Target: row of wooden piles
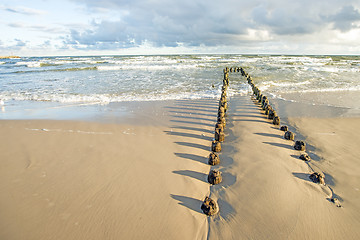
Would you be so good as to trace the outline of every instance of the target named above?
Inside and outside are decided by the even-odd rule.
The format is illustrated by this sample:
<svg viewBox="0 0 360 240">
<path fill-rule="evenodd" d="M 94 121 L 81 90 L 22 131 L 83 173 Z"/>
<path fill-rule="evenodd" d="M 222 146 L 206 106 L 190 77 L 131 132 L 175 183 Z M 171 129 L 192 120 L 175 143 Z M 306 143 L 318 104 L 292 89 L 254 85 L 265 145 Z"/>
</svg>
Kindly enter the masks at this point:
<svg viewBox="0 0 360 240">
<path fill-rule="evenodd" d="M 246 78 L 248 83 L 252 89 L 254 97 L 255 97 L 268 119 L 270 119 L 274 125 L 280 125 L 280 118 L 274 108 L 270 103 L 269 98 L 264 94 L 261 91 L 255 84 L 252 78 L 249 74 L 245 72 L 243 68 L 235 68 L 233 69 L 239 69 L 240 73 L 241 71 L 242 76 Z M 295 150 L 302 151 L 299 158 L 307 162 L 311 160 L 310 156 L 306 152 L 306 142 L 299 140 L 295 141 L 295 134 L 288 130 L 288 126 L 285 125 L 280 127 L 280 130 L 285 132 L 284 137 L 286 140 L 290 140 L 295 142 L 294 146 L 293 146 Z M 325 185 L 325 177 L 324 173 L 320 171 L 316 172 L 314 171 L 309 177 L 314 183 L 318 183 L 324 185 Z M 331 200 L 337 207 L 341 207 L 341 206 L 337 198 L 331 198 Z M 230 71 L 231 73 L 231 68 Z"/>
<path fill-rule="evenodd" d="M 219 106 L 217 116 L 217 122 L 215 126 L 215 135 L 211 145 L 211 152 L 208 160 L 208 164 L 213 166 L 220 164 L 220 159 L 218 153 L 221 152 L 221 144 L 225 139 L 225 135 L 224 130 L 226 126 L 226 119 L 227 115 L 226 113 L 228 109 L 227 91 L 229 84 L 229 68 L 224 68 L 224 74 L 223 83 L 219 102 Z M 202 211 L 206 214 L 210 216 L 215 214 L 220 210 L 216 202 L 207 195 L 201 206 Z M 208 176 L 208 182 L 213 185 L 218 184 L 222 182 L 222 175 L 220 171 L 212 169 Z"/>
<path fill-rule="evenodd" d="M 257 87 L 252 78 L 242 67 L 234 67 L 228 68 L 227 66 L 224 70 L 224 76 L 217 118 L 217 122 L 215 126 L 215 140 L 212 141 L 211 150 L 208 161 L 209 165 L 216 165 L 220 164 L 220 159 L 218 154 L 221 150 L 221 144 L 225 139 L 225 135 L 224 130 L 226 126 L 226 121 L 228 106 L 227 95 L 227 91 L 229 84 L 229 73 L 237 72 L 241 73 L 243 77 L 245 77 L 253 92 L 255 99 L 259 104 L 267 118 L 276 126 L 280 125 L 281 120 L 274 107 L 270 102 L 269 98 Z M 285 132 L 283 137 L 287 140 L 294 141 L 294 149 L 302 152 L 299 158 L 307 162 L 311 160 L 310 156 L 306 152 L 306 142 L 299 140 L 295 141 L 295 134 L 288 130 L 288 126 L 284 125 L 279 128 L 280 130 Z M 210 216 L 216 214 L 219 210 L 217 203 L 207 195 L 201 206 L 201 208 L 205 214 Z M 222 175 L 220 171 L 216 170 L 211 170 L 208 176 L 208 181 L 211 185 L 222 183 Z M 314 171 L 309 177 L 313 182 L 325 185 L 325 175 L 320 171 L 316 172 Z M 332 197 L 331 200 L 338 208 L 342 206 L 337 198 Z"/>
</svg>

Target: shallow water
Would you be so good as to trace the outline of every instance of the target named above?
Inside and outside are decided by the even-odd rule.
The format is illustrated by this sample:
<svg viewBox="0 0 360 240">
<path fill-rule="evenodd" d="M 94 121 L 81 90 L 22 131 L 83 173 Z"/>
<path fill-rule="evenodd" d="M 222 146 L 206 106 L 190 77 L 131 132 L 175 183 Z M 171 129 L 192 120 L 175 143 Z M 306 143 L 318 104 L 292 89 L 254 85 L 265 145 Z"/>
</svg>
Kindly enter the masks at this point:
<svg viewBox="0 0 360 240">
<path fill-rule="evenodd" d="M 21 116 L 20 110 L 33 104 L 38 106 L 49 105 L 53 106 L 75 104 L 92 104 L 107 105 L 111 103 L 134 101 L 151 101 L 185 99 L 217 98 L 220 94 L 224 67 L 243 67 L 253 78 L 256 85 L 265 93 L 274 99 L 280 99 L 290 102 L 302 102 L 308 104 L 341 107 L 359 111 L 360 83 L 359 79 L 360 65 L 360 57 L 356 56 L 264 56 L 232 55 L 175 55 L 171 56 L 125 56 L 61 57 L 29 57 L 18 59 L 2 59 L 0 63 L 0 98 L 4 103 L 1 113 L 0 118 L 9 118 L 9 114 L 3 114 L 17 109 L 17 116 Z M 231 73 L 229 95 L 245 94 L 249 91 L 249 87 L 239 73 Z"/>
</svg>

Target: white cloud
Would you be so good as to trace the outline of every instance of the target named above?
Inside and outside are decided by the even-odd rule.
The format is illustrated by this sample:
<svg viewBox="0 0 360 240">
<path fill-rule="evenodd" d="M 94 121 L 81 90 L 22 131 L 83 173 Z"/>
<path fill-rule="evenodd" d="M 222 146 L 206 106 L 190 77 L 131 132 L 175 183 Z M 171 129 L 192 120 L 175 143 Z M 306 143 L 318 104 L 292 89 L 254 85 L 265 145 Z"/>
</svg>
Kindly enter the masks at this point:
<svg viewBox="0 0 360 240">
<path fill-rule="evenodd" d="M 312 53 L 314 48 L 327 52 L 338 51 L 348 52 L 352 45 L 352 50 L 357 49 L 356 45 L 359 38 L 360 14 L 360 2 L 356 0 L 341 1 L 337 0 L 299 0 L 295 1 L 281 0 L 255 0 L 251 1 L 239 0 L 183 0 L 179 1 L 155 0 L 70 0 L 59 3 L 51 0 L 46 1 L 34 0 L 38 2 L 33 8 L 21 7 L 0 7 L 4 12 L 25 18 L 5 22 L 5 25 L 14 38 L 21 39 L 26 43 L 23 49 L 38 46 L 62 49 L 92 51 L 136 51 L 152 48 L 161 51 L 172 49 L 183 51 L 201 52 L 205 50 L 212 51 L 257 52 L 270 53 L 277 53 L 295 51 Z M 41 45 L 46 39 L 47 35 L 51 43 Z M 57 8 L 51 8 L 50 4 L 56 4 Z M 19 30 L 24 31 L 19 34 L 14 33 Z M 351 36 L 344 42 L 345 36 Z M 56 11 L 59 7 L 63 11 Z M 27 19 L 37 20 L 32 22 Z M 0 26 L 0 31 L 5 32 Z M 24 33 L 29 33 L 26 38 Z M 3 38 L 3 42 L 8 42 Z"/>
<path fill-rule="evenodd" d="M 4 10 L 13 13 L 28 15 L 42 15 L 48 13 L 45 11 L 31 8 L 20 6 L 16 6 L 18 7 L 0 7 Z"/>
<path fill-rule="evenodd" d="M 239 46 L 246 41 L 267 41 L 271 40 L 280 42 L 294 35 L 299 37 L 311 35 L 328 28 L 330 24 L 343 31 L 350 31 L 354 26 L 351 22 L 358 19 L 358 12 L 353 5 L 344 6 L 338 0 L 326 1 L 322 0 L 315 2 L 306 0 L 301 2 L 291 2 L 283 0 L 268 2 L 256 0 L 251 3 L 243 1 L 227 0 L 221 1 L 196 1 L 192 0 L 174 1 L 161 0 L 155 1 L 129 1 L 105 0 L 101 1 L 89 0 L 73 0 L 85 4 L 90 9 L 99 7 L 117 9 L 128 12 L 128 15 L 124 16 L 121 21 L 111 23 L 112 27 L 108 26 L 109 22 L 105 21 L 100 23 L 91 30 L 93 31 L 74 32 L 69 37 L 82 43 L 100 44 L 111 41 L 121 42 L 123 46 L 134 46 L 129 42 L 134 40 L 137 45 L 149 40 L 155 46 L 177 46 L 181 43 L 186 46 L 197 46 L 204 45 L 208 46 L 227 45 Z M 105 41 L 100 40 L 106 35 Z M 351 4 L 353 0 L 346 3 Z M 120 32 L 115 32 L 118 28 Z"/>
<path fill-rule="evenodd" d="M 52 27 L 45 25 L 28 25 L 22 22 L 15 22 L 13 23 L 9 23 L 8 26 L 14 28 L 21 28 L 25 30 L 36 31 L 48 33 L 53 33 L 57 34 L 59 33 L 64 34 L 68 33 L 65 29 L 58 27 Z"/>
</svg>

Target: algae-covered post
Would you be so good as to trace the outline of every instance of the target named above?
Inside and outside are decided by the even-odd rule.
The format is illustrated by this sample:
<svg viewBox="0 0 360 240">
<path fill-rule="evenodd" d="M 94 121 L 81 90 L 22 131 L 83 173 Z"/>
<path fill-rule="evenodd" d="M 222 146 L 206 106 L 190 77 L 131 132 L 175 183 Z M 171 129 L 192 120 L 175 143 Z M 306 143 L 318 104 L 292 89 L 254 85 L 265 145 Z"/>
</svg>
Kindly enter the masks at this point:
<svg viewBox="0 0 360 240">
<path fill-rule="evenodd" d="M 276 115 L 273 119 L 273 124 L 276 125 L 280 125 L 280 117 Z"/>
<path fill-rule="evenodd" d="M 304 151 L 305 151 L 306 147 L 306 145 L 304 141 L 296 141 L 294 147 L 295 150 Z"/>
<path fill-rule="evenodd" d="M 225 136 L 224 132 L 221 128 L 217 128 L 215 131 L 215 140 L 221 142 L 223 142 L 225 140 Z"/>
<path fill-rule="evenodd" d="M 312 173 L 309 177 L 314 183 L 318 183 L 324 185 L 325 185 L 325 175 L 321 172 L 316 172 Z"/>
<path fill-rule="evenodd" d="M 216 170 L 211 170 L 208 176 L 208 182 L 213 185 L 218 184 L 222 182 L 222 175 L 220 171 Z"/>
<path fill-rule="evenodd" d="M 209 197 L 205 197 L 205 198 L 201 206 L 201 208 L 205 215 L 211 216 L 215 214 L 219 211 L 217 204 L 214 200 Z"/>
<path fill-rule="evenodd" d="M 299 158 L 302 160 L 306 161 L 310 161 L 311 159 L 309 155 L 306 153 L 302 153 L 304 154 L 301 154 Z"/>
<path fill-rule="evenodd" d="M 211 152 L 208 159 L 208 164 L 211 165 L 218 165 L 220 163 L 220 159 L 218 155 L 219 154 L 217 154 L 213 152 Z"/>
<path fill-rule="evenodd" d="M 284 132 L 288 131 L 288 126 L 284 125 L 280 127 L 281 132 L 282 131 L 286 131 Z"/>
<path fill-rule="evenodd" d="M 284 138 L 287 140 L 294 140 L 295 136 L 295 134 L 294 133 L 290 131 L 286 131 L 284 135 Z"/>
</svg>

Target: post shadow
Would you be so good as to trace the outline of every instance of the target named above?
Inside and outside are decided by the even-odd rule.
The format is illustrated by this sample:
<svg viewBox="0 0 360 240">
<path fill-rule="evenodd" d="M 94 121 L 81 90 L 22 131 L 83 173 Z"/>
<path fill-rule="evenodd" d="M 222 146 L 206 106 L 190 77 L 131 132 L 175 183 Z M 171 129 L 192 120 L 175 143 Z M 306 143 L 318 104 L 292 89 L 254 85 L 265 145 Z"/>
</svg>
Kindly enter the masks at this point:
<svg viewBox="0 0 360 240">
<path fill-rule="evenodd" d="M 205 146 L 200 144 L 185 142 L 175 142 L 176 144 L 189 147 L 197 148 L 203 150 L 210 151 L 210 146 Z"/>
<path fill-rule="evenodd" d="M 305 181 L 313 183 L 310 179 L 310 177 L 309 179 L 310 174 L 303 173 L 299 173 L 293 172 L 292 174 L 296 177 L 300 179 L 305 180 Z"/>
<path fill-rule="evenodd" d="M 214 134 L 214 130 L 211 130 L 199 128 L 192 127 L 178 126 L 173 126 L 169 128 L 179 129 L 188 130 L 201 132 L 205 133 L 209 133 Z"/>
<path fill-rule="evenodd" d="M 202 213 L 201 208 L 202 201 L 199 200 L 194 198 L 183 196 L 172 194 L 170 194 L 171 197 L 179 202 L 178 204 L 188 208 L 196 212 L 201 213 Z"/>
<path fill-rule="evenodd" d="M 217 201 L 219 208 L 219 213 L 222 218 L 226 220 L 230 220 L 231 216 L 233 216 L 236 212 L 234 208 L 228 203 L 221 198 L 220 197 Z"/>
<path fill-rule="evenodd" d="M 262 143 L 274 146 L 288 149 L 293 150 L 294 150 L 293 146 L 290 146 L 285 144 L 279 143 L 268 142 L 264 142 Z"/>
<path fill-rule="evenodd" d="M 340 201 L 343 202 L 344 201 L 343 198 L 336 194 L 334 192 L 332 188 L 333 187 L 331 187 L 327 185 L 330 190 L 332 194 L 332 198 L 336 198 Z M 331 199 L 327 199 L 330 200 L 331 202 Z"/>
<path fill-rule="evenodd" d="M 198 172 L 190 170 L 180 170 L 176 171 L 173 171 L 173 173 L 181 175 L 190 177 L 206 183 L 208 183 L 207 178 L 208 175 L 203 173 Z"/>
<path fill-rule="evenodd" d="M 174 102 L 178 103 L 193 104 L 213 105 L 216 104 L 217 100 L 217 98 L 207 98 L 203 99 L 199 99 L 189 100 L 185 100 L 179 99 Z"/>
<path fill-rule="evenodd" d="M 200 125 L 204 126 L 213 127 L 215 126 L 215 124 L 201 123 L 203 122 L 195 121 L 194 122 L 190 121 L 176 120 L 169 120 L 172 122 L 178 123 L 189 124 Z"/>
<path fill-rule="evenodd" d="M 318 155 L 312 152 L 309 152 L 308 154 L 312 160 L 316 161 L 320 161 L 321 159 Z"/>
<path fill-rule="evenodd" d="M 216 111 L 215 107 L 214 110 L 205 109 L 192 107 L 185 107 L 187 108 L 181 107 L 164 107 L 166 108 L 178 110 L 184 111 L 185 110 L 195 112 L 206 112 L 208 113 L 209 111 L 213 111 L 215 112 Z"/>
<path fill-rule="evenodd" d="M 224 169 L 215 169 L 221 171 L 222 177 L 222 182 L 218 184 L 214 185 L 212 185 L 212 189 L 213 188 L 216 190 L 222 190 L 223 188 L 227 188 L 235 184 L 236 180 L 236 176 L 223 170 Z"/>
<path fill-rule="evenodd" d="M 248 119 L 232 119 L 232 121 L 237 122 L 255 122 L 268 124 L 270 123 L 264 120 L 260 120 Z"/>
<path fill-rule="evenodd" d="M 186 133 L 170 131 L 163 131 L 167 134 L 170 135 L 186 137 L 198 139 L 210 141 L 212 141 L 212 138 L 207 136 L 204 136 L 196 134 Z"/>
<path fill-rule="evenodd" d="M 302 160 L 298 157 L 300 157 L 300 155 L 289 155 L 295 159 L 302 161 L 305 161 L 303 160 Z"/>
<path fill-rule="evenodd" d="M 184 153 L 174 153 L 176 156 L 181 158 L 188 159 L 198 162 L 205 164 L 207 164 L 208 160 L 209 159 L 205 157 L 192 154 Z"/>
<path fill-rule="evenodd" d="M 207 121 L 216 122 L 216 115 L 214 114 L 213 118 L 209 119 L 210 118 L 203 118 L 199 117 L 187 116 L 174 115 L 170 115 L 171 117 L 178 118 L 193 119 L 197 121 L 200 120 Z"/>
<path fill-rule="evenodd" d="M 235 149 L 235 147 L 233 146 L 234 145 L 228 142 L 223 142 L 221 146 L 222 146 L 222 152 L 229 153 L 234 153 Z"/>
<path fill-rule="evenodd" d="M 335 181 L 334 179 L 330 174 L 323 172 L 325 176 L 325 179 L 326 185 L 333 186 L 335 186 Z"/>
<path fill-rule="evenodd" d="M 231 115 L 234 117 L 238 117 L 251 118 L 257 118 L 264 119 L 264 117 L 262 116 L 260 116 L 256 114 L 257 115 L 247 114 L 235 114 Z"/>
<path fill-rule="evenodd" d="M 233 158 L 229 157 L 226 155 L 221 154 L 219 155 L 220 161 L 220 165 L 224 167 L 228 167 L 232 165 L 234 162 Z"/>
<path fill-rule="evenodd" d="M 214 114 L 208 114 L 195 112 L 191 112 L 177 111 L 171 111 L 173 110 L 169 111 L 170 113 L 181 114 L 197 115 L 209 117 L 214 117 Z"/>
<path fill-rule="evenodd" d="M 190 107 L 191 108 L 195 107 L 199 109 L 210 110 L 216 110 L 218 106 L 219 105 L 204 105 L 201 103 L 197 104 L 197 103 L 193 104 L 176 104 L 176 106 L 184 107 L 186 108 Z"/>
<path fill-rule="evenodd" d="M 267 137 L 270 137 L 283 139 L 283 137 L 277 134 L 262 133 L 254 133 L 254 134 Z"/>
</svg>

